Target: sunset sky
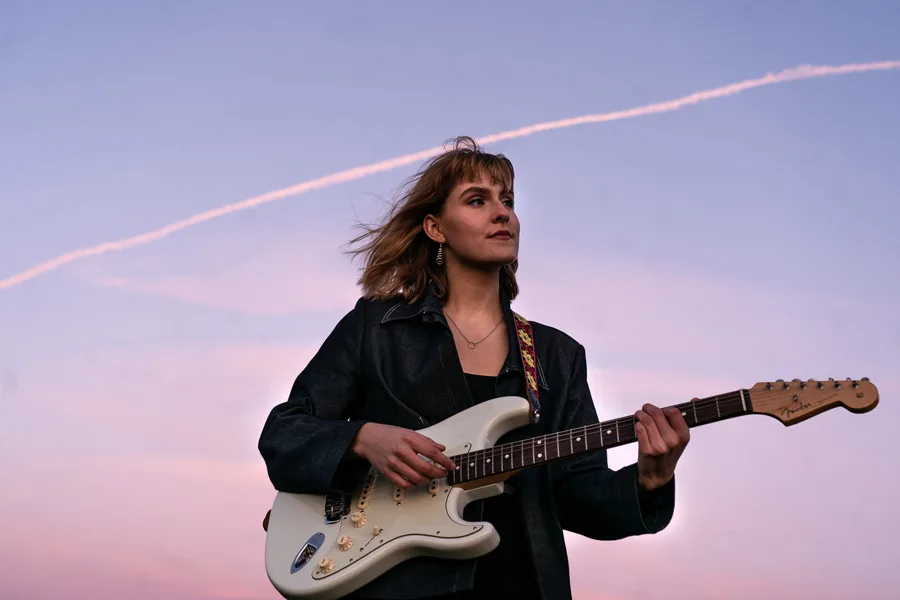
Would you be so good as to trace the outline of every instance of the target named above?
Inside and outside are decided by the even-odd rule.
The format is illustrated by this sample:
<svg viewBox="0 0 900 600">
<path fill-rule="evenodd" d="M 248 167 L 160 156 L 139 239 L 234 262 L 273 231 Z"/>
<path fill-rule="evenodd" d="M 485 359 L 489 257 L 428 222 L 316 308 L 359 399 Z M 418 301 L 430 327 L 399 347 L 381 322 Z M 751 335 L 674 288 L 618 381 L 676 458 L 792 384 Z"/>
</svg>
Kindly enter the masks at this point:
<svg viewBox="0 0 900 600">
<path fill-rule="evenodd" d="M 601 419 L 630 415 L 645 402 L 664 405 L 780 379 L 870 377 L 882 393 L 879 408 L 861 416 L 837 409 L 791 428 L 758 415 L 696 429 L 678 468 L 675 520 L 659 535 L 605 543 L 568 535 L 574 597 L 579 600 L 809 598 L 891 599 L 900 587 L 897 443 L 900 340 L 900 5 L 893 2 L 640 2 L 492 3 L 233 2 L 0 2 L 0 599 L 278 600 L 264 570 L 262 518 L 275 496 L 256 446 L 263 420 L 357 296 L 357 265 L 342 253 L 357 220 L 375 221 L 398 187 L 425 159 L 331 182 L 108 251 L 91 251 L 48 267 L 45 261 L 154 231 L 209 210 L 369 164 L 433 148 L 456 135 L 484 136 L 549 121 L 653 105 L 806 65 L 883 65 L 765 85 L 661 111 L 513 137 L 487 146 L 508 155 L 517 167 L 517 208 L 522 224 L 519 313 L 567 332 L 586 346 L 593 394 Z M 636 445 L 609 452 L 616 469 L 637 459 Z"/>
</svg>

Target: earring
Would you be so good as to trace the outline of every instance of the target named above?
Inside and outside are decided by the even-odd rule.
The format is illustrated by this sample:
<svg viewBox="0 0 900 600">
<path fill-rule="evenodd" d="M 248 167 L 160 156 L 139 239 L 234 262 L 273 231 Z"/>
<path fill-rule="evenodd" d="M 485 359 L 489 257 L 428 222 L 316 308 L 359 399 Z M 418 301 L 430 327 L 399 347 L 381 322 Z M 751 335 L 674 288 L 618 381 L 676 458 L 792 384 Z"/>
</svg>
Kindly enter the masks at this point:
<svg viewBox="0 0 900 600">
<path fill-rule="evenodd" d="M 436 262 L 438 265 L 442 265 L 444 261 L 443 256 L 442 243 L 439 244 L 439 249 L 436 256 Z"/>
</svg>

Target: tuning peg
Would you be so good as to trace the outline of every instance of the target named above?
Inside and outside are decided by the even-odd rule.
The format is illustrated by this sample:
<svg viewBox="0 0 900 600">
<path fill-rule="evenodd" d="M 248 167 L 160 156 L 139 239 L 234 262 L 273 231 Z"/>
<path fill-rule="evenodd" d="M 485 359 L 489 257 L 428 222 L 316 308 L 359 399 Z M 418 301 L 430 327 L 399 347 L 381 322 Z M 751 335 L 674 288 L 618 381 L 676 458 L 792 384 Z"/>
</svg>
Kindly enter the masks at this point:
<svg viewBox="0 0 900 600">
<path fill-rule="evenodd" d="M 864 377 L 860 380 L 864 382 L 868 382 L 871 380 L 867 377 Z"/>
<path fill-rule="evenodd" d="M 830 377 L 827 379 L 830 381 L 834 381 L 834 378 Z"/>
<path fill-rule="evenodd" d="M 816 382 L 817 389 L 823 389 L 824 385 L 821 381 L 817 381 L 819 382 Z"/>
</svg>

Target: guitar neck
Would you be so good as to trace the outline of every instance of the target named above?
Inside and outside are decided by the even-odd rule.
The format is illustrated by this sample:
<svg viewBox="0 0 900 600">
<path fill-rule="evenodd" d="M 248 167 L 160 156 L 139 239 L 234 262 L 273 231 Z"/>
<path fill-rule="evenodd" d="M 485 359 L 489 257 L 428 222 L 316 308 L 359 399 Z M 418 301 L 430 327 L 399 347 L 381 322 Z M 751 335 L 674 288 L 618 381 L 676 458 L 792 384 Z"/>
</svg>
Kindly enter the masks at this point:
<svg viewBox="0 0 900 600">
<path fill-rule="evenodd" d="M 457 466 L 457 470 L 448 474 L 448 483 L 454 485 L 515 471 L 555 460 L 588 452 L 608 449 L 636 442 L 634 415 L 499 445 L 484 449 L 450 457 Z M 749 390 L 742 389 L 733 392 L 676 405 L 690 428 L 752 413 Z"/>
</svg>

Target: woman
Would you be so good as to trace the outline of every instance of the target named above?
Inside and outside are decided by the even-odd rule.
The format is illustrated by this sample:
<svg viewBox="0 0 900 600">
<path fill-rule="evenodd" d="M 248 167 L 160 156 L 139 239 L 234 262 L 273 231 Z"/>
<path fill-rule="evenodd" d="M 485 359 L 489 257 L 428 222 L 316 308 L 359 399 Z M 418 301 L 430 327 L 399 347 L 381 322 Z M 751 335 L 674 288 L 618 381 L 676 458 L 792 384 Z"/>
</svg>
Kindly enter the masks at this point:
<svg viewBox="0 0 900 600">
<path fill-rule="evenodd" d="M 455 467 L 440 444 L 414 431 L 437 423 L 474 404 L 500 396 L 526 396 L 525 381 L 510 303 L 518 294 L 516 275 L 520 225 L 514 209 L 514 167 L 505 156 L 483 152 L 471 138 L 459 138 L 451 149 L 433 159 L 416 175 L 381 227 L 370 228 L 354 242 L 368 241 L 353 252 L 367 257 L 360 283 L 365 294 L 338 324 L 297 379 L 287 401 L 273 408 L 264 426 L 258 446 L 275 489 L 293 493 L 352 492 L 371 464 L 399 487 L 421 485 Z M 658 532 L 668 525 L 674 510 L 674 468 L 690 437 L 681 413 L 646 405 L 637 412 L 638 460 L 617 472 L 608 468 L 605 452 L 587 453 L 524 470 L 507 481 L 513 492 L 473 503 L 466 508 L 465 519 L 491 521 L 501 537 L 499 548 L 476 560 L 417 558 L 406 561 L 348 597 L 371 598 L 572 598 L 563 529 L 602 541 Z M 599 422 L 588 387 L 584 347 L 565 333 L 540 323 L 531 323 L 536 350 L 540 419 L 501 438 L 501 443 Z"/>
</svg>

